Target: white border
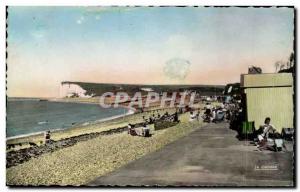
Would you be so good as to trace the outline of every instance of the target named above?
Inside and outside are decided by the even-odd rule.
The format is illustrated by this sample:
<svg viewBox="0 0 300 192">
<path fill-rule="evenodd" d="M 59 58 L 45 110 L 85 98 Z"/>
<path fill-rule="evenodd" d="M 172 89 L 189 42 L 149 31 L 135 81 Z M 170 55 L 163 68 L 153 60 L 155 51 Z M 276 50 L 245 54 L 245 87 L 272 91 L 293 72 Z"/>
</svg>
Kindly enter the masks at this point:
<svg viewBox="0 0 300 192">
<path fill-rule="evenodd" d="M 0 146 L 1 154 L 4 155 L 0 159 L 0 179 L 0 191 L 12 191 L 16 190 L 21 191 L 30 191 L 34 189 L 10 189 L 5 186 L 5 147 L 5 117 L 6 113 L 5 111 L 6 107 L 5 98 L 5 56 L 5 40 L 6 34 L 5 30 L 6 16 L 6 11 L 5 6 L 10 5 L 23 5 L 27 6 L 32 5 L 40 5 L 44 6 L 53 5 L 59 6 L 70 5 L 76 6 L 99 5 L 105 6 L 114 5 L 145 5 L 143 6 L 152 5 L 201 5 L 237 5 L 241 6 L 256 5 L 263 5 L 267 6 L 272 5 L 279 5 L 284 6 L 289 5 L 293 5 L 298 9 L 300 6 L 300 1 L 294 0 L 249 0 L 232 0 L 228 1 L 220 0 L 201 1 L 193 0 L 160 0 L 162 1 L 154 0 L 155 1 L 147 0 L 107 0 L 103 1 L 95 0 L 69 0 L 71 1 L 63 0 L 2 0 L 0 3 L 1 8 L 0 11 L 1 20 L 0 21 L 0 44 L 1 48 L 0 57 L 1 64 L 0 71 L 0 128 L 0 135 L 2 139 L 0 141 Z M 49 188 L 44 190 L 61 191 L 62 189 Z M 160 191 L 167 191 L 172 190 L 170 189 L 154 189 Z M 298 106 L 297 107 L 297 119 L 299 119 L 299 115 Z M 203 190 L 213 190 L 216 188 L 207 188 Z M 298 144 L 299 142 L 299 131 L 297 131 Z M 299 52 L 297 49 L 297 58 L 299 61 Z M 76 190 L 83 191 L 87 189 L 81 188 Z M 299 26 L 299 18 L 298 18 L 296 26 Z M 68 188 L 64 191 L 70 191 L 74 189 L 72 189 Z M 297 155 L 299 151 L 299 147 L 297 145 Z M 114 188 L 110 190 L 116 191 L 121 189 L 114 189 Z M 299 186 L 299 179 L 297 179 L 297 183 Z M 297 36 L 299 39 L 299 29 Z M 138 191 L 141 189 L 136 189 L 133 191 Z M 173 190 L 181 190 L 183 189 L 171 189 Z M 189 189 L 195 191 L 199 189 Z M 217 189 L 222 191 L 227 189 Z M 252 189 L 248 189 L 244 191 L 249 191 Z M 34 190 L 42 190 L 38 188 Z M 257 191 L 261 189 L 253 189 Z M 300 70 L 297 70 L 298 75 Z M 298 94 L 297 101 L 299 98 Z M 131 189 L 125 189 L 128 190 L 133 190 Z M 299 166 L 298 161 L 297 164 Z"/>
</svg>

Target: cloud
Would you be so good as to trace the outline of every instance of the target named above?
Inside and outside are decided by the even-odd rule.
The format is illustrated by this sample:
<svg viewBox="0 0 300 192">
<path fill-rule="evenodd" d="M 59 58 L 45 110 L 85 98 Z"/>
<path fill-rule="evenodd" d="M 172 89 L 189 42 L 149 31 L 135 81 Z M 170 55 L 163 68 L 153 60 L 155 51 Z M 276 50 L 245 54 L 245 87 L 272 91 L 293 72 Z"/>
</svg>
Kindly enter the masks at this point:
<svg viewBox="0 0 300 192">
<path fill-rule="evenodd" d="M 169 60 L 165 63 L 163 70 L 164 71 L 164 75 L 170 79 L 177 80 L 181 81 L 185 79 L 188 74 L 190 70 L 189 69 L 191 64 L 190 61 L 180 58 L 173 58 Z"/>
</svg>

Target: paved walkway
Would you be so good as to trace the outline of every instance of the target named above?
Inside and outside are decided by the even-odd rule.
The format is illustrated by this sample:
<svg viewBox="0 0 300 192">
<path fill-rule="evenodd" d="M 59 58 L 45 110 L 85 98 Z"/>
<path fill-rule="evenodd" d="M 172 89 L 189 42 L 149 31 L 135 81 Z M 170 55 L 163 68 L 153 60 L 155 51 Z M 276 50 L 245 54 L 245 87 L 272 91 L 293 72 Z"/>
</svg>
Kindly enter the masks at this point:
<svg viewBox="0 0 300 192">
<path fill-rule="evenodd" d="M 219 124 L 210 124 L 197 129 L 190 134 L 166 146 L 160 150 L 149 154 L 107 175 L 98 178 L 87 185 L 93 186 L 103 185 L 134 186 L 152 186 L 156 185 L 163 186 L 293 186 L 293 152 L 273 152 L 269 151 L 259 152 L 255 146 L 251 146 L 247 142 L 236 139 L 236 132 L 228 128 L 228 124 L 221 123 Z"/>
</svg>

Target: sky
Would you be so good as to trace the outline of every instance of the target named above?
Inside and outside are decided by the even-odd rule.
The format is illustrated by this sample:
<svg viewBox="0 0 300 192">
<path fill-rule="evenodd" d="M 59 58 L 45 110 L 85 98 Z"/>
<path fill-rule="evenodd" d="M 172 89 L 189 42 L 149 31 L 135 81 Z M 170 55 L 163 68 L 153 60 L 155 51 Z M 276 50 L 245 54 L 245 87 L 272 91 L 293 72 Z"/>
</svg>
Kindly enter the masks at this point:
<svg viewBox="0 0 300 192">
<path fill-rule="evenodd" d="M 8 10 L 7 46 L 7 96 L 12 97 L 55 97 L 59 96 L 60 81 L 76 81 L 106 83 L 155 84 L 196 84 L 223 85 L 240 81 L 240 74 L 248 72 L 248 66 L 254 65 L 262 68 L 263 72 L 268 73 L 275 72 L 274 62 L 279 61 L 286 61 L 293 50 L 294 10 L 290 8 L 240 8 L 232 7 L 228 8 L 180 7 L 48 7 L 32 7 L 10 6 Z"/>
</svg>

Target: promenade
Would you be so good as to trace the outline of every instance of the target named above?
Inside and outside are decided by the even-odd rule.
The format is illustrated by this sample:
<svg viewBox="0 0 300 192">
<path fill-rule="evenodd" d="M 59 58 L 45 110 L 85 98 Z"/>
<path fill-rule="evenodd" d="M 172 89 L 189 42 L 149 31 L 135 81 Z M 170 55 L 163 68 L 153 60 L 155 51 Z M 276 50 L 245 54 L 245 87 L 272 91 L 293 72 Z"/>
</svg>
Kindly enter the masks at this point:
<svg viewBox="0 0 300 192">
<path fill-rule="evenodd" d="M 104 176 L 102 176 L 87 184 L 90 186 L 151 186 L 293 186 L 293 151 L 291 143 L 287 143 L 287 150 L 282 152 L 262 151 L 257 150 L 256 146 L 251 145 L 248 141 L 239 141 L 236 137 L 236 132 L 228 128 L 228 123 L 220 123 L 218 124 L 210 124 L 200 127 L 187 136 L 169 144 L 160 150 L 149 154 L 118 169 Z"/>
</svg>

